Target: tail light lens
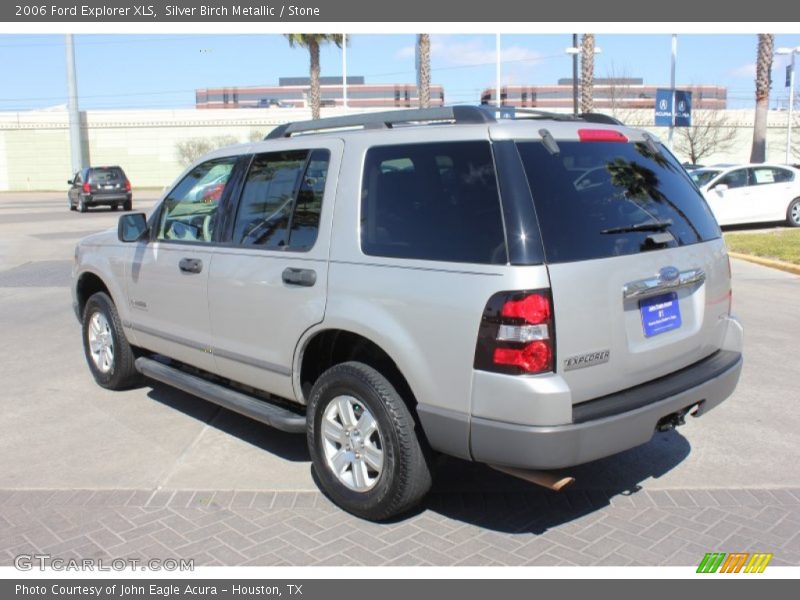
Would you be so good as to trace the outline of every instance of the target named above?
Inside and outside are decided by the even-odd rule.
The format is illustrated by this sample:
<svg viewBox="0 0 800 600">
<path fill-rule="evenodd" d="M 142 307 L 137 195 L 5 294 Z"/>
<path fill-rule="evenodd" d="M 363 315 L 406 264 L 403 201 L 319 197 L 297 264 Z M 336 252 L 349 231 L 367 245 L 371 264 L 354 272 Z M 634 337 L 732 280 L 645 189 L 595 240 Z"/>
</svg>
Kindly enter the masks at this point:
<svg viewBox="0 0 800 600">
<path fill-rule="evenodd" d="M 131 185 L 129 181 L 127 179 L 125 182 L 125 190 L 126 192 L 130 192 L 131 190 Z"/>
<path fill-rule="evenodd" d="M 83 183 L 82 192 L 87 194 L 91 192 L 91 188 L 89 183 L 87 182 Z"/>
<path fill-rule="evenodd" d="M 554 335 L 552 303 L 550 290 L 534 290 L 530 291 L 501 292 L 491 297 L 485 308 L 480 327 L 474 365 L 476 369 L 507 374 L 533 374 L 553 371 L 555 342 Z"/>
</svg>

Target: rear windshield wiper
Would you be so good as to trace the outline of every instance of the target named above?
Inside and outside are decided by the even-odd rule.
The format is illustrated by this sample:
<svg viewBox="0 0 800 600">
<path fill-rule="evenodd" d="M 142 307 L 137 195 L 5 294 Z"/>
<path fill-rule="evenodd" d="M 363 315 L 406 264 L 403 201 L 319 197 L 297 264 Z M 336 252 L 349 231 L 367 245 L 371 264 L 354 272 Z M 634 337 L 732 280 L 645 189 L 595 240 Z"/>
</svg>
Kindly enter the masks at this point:
<svg viewBox="0 0 800 600">
<path fill-rule="evenodd" d="M 605 234 L 609 234 L 644 231 L 655 231 L 657 232 L 664 231 L 673 225 L 673 220 L 666 220 L 664 221 L 651 221 L 625 226 L 616 227 L 602 230 L 600 233 Z"/>
</svg>

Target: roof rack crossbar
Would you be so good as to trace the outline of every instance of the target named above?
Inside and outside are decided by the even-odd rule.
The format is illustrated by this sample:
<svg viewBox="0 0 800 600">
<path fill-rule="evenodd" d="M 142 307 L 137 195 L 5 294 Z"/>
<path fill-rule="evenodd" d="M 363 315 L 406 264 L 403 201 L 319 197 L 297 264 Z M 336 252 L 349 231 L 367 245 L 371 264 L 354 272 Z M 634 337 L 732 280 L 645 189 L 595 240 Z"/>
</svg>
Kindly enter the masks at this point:
<svg viewBox="0 0 800 600">
<path fill-rule="evenodd" d="M 265 140 L 289 137 L 296 133 L 313 132 L 327 130 L 359 127 L 370 128 L 390 128 L 397 124 L 416 123 L 442 121 L 452 121 L 459 124 L 474 124 L 495 122 L 494 118 L 484 110 L 474 106 L 454 106 L 420 109 L 400 110 L 350 115 L 289 123 L 277 127 L 265 136 Z"/>
</svg>

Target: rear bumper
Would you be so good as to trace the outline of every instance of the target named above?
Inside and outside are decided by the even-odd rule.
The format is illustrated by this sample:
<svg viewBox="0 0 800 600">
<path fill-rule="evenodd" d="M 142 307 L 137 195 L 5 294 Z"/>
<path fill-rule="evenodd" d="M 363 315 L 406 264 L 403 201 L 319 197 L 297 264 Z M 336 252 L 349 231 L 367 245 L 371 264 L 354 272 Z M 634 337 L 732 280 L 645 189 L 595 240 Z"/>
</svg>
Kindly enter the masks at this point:
<svg viewBox="0 0 800 600">
<path fill-rule="evenodd" d="M 674 374 L 618 394 L 604 398 L 597 406 L 601 409 L 593 414 L 575 415 L 572 424 L 549 426 L 528 426 L 475 417 L 471 423 L 471 452 L 473 460 L 485 463 L 531 469 L 553 469 L 573 466 L 612 455 L 648 442 L 652 437 L 660 419 L 699 404 L 695 417 L 705 413 L 729 397 L 737 385 L 743 362 L 739 351 L 721 350 L 713 356 Z"/>
<path fill-rule="evenodd" d="M 90 205 L 114 204 L 131 201 L 132 197 L 132 194 L 123 192 L 119 193 L 104 193 L 82 194 L 82 198 L 85 204 Z"/>
</svg>

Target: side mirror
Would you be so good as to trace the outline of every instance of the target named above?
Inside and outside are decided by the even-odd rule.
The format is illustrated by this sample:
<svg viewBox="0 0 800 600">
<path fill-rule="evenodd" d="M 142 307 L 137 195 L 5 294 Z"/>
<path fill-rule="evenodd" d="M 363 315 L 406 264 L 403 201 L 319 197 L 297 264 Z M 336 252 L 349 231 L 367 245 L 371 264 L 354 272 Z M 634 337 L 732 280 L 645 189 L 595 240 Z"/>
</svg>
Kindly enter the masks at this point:
<svg viewBox="0 0 800 600">
<path fill-rule="evenodd" d="M 67 180 L 67 182 L 69 185 L 73 185 L 73 180 L 71 179 L 69 180 Z"/>
<path fill-rule="evenodd" d="M 713 191 L 718 192 L 716 193 L 721 194 L 723 193 L 729 189 L 728 185 L 724 184 L 719 184 L 715 186 L 714 185 Z"/>
<path fill-rule="evenodd" d="M 146 217 L 144 213 L 130 213 L 121 216 L 118 225 L 118 239 L 122 242 L 134 242 L 139 241 L 145 237 L 148 231 L 148 227 Z"/>
</svg>

